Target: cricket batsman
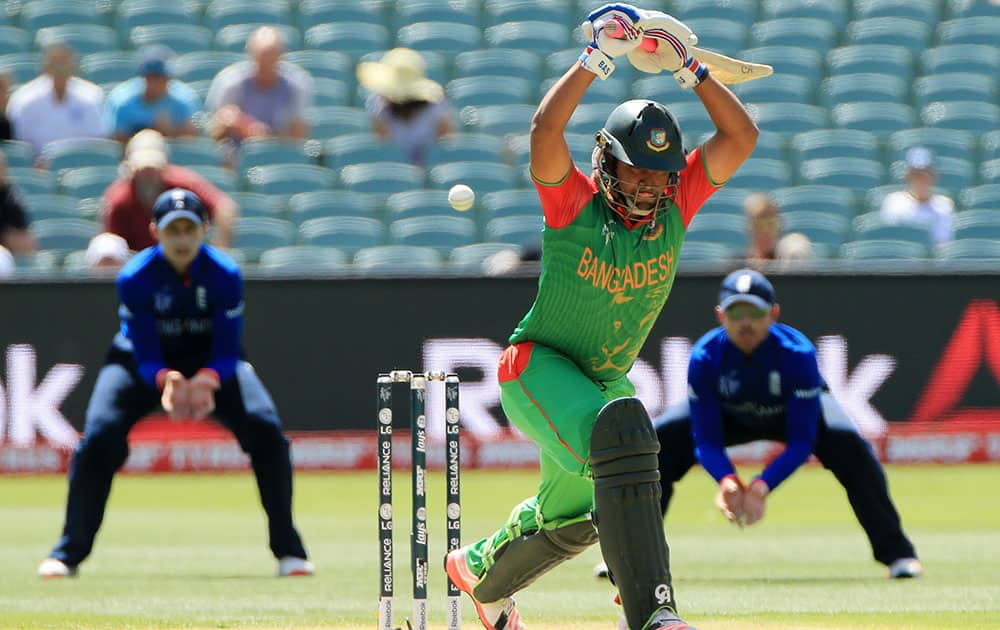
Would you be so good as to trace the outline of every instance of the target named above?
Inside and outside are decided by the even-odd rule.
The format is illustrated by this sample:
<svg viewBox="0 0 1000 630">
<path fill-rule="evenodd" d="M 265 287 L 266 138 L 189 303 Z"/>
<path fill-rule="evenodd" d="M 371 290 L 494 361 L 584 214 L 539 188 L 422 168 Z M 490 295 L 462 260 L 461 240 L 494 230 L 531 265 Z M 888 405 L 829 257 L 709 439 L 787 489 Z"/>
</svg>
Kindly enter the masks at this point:
<svg viewBox="0 0 1000 630">
<path fill-rule="evenodd" d="M 581 57 L 545 95 L 531 122 L 531 172 L 544 213 L 542 269 L 535 303 L 516 328 L 498 366 L 502 404 L 508 419 L 539 446 L 541 479 L 537 494 L 516 506 L 505 524 L 492 535 L 446 555 L 446 573 L 474 600 L 480 620 L 488 630 L 518 630 L 525 627 L 512 596 L 549 570 L 598 541 L 616 582 L 627 628 L 634 630 L 677 630 L 692 628 L 678 617 L 661 514 L 657 438 L 650 419 L 627 375 L 669 294 L 687 226 L 702 205 L 752 153 L 759 132 L 738 99 L 689 54 L 685 42 L 693 40 L 689 29 L 671 16 L 618 3 L 605 5 L 589 14 L 583 28 L 593 36 Z M 705 144 L 685 153 L 678 122 L 664 105 L 648 100 L 628 100 L 614 109 L 597 135 L 591 175 L 575 167 L 563 135 L 566 125 L 592 81 L 609 76 L 622 56 L 652 55 L 684 88 L 693 89 L 716 125 L 716 132 Z M 655 53 L 638 48 L 643 36 L 662 40 Z"/>
<path fill-rule="evenodd" d="M 204 243 L 207 227 L 207 212 L 201 200 L 189 190 L 176 188 L 163 192 L 154 203 L 150 230 L 158 244 L 139 252 L 121 270 L 117 280 L 121 325 L 99 374 L 88 405 L 84 433 L 72 457 L 68 477 L 69 487 L 63 535 L 37 571 L 42 578 L 75 577 L 80 563 L 89 555 L 103 518 L 114 475 L 128 456 L 127 434 L 139 419 L 160 406 L 173 418 L 203 419 L 213 413 L 234 434 L 243 450 L 249 455 L 269 525 L 270 547 L 277 560 L 279 576 L 312 575 L 314 571 L 292 519 L 292 469 L 288 439 L 284 436 L 275 406 L 252 366 L 241 358 L 241 336 L 244 305 L 242 279 L 238 266 L 219 250 Z"/>
</svg>

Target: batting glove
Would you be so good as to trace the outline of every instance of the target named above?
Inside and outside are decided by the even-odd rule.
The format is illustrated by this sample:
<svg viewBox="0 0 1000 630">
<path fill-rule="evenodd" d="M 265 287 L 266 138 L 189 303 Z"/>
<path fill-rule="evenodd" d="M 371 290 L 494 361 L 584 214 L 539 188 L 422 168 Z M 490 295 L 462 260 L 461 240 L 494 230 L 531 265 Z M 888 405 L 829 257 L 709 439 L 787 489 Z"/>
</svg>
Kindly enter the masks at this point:
<svg viewBox="0 0 1000 630">
<path fill-rule="evenodd" d="M 580 57 L 581 65 L 604 81 L 616 69 L 612 59 L 627 54 L 640 44 L 642 37 L 641 30 L 635 25 L 640 16 L 639 10 L 632 5 L 621 3 L 613 3 L 604 5 L 590 13 L 581 26 L 584 36 L 591 41 Z"/>
<path fill-rule="evenodd" d="M 641 16 L 637 24 L 643 32 L 643 43 L 629 53 L 628 57 L 633 66 L 642 71 L 655 74 L 665 70 L 671 72 L 680 86 L 685 89 L 694 87 L 708 76 L 708 68 L 692 56 L 690 49 L 698 43 L 698 38 L 683 22 L 665 13 L 657 11 L 641 11 Z"/>
</svg>

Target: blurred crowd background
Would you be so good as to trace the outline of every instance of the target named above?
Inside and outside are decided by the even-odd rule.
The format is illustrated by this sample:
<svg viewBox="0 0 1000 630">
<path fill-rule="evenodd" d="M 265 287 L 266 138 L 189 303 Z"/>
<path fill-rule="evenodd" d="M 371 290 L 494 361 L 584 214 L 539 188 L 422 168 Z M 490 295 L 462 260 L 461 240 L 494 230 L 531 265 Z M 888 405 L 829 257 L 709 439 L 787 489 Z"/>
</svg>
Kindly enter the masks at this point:
<svg viewBox="0 0 1000 630">
<path fill-rule="evenodd" d="M 567 0 L 139 0 L 34 0 L 4 3 L 0 17 L 0 277 L 106 273 L 152 242 L 147 227 L 152 200 L 166 187 L 187 186 L 203 197 L 213 216 L 212 239 L 248 268 L 264 273 L 506 273 L 537 257 L 543 216 L 527 171 L 529 121 L 542 94 L 575 60 L 583 46 L 577 23 L 598 3 Z M 733 86 L 763 131 L 755 154 L 694 219 L 682 253 L 684 261 L 738 261 L 808 270 L 862 259 L 875 267 L 890 261 L 1000 261 L 1000 3 L 990 0 L 643 0 L 634 4 L 668 11 L 688 23 L 706 48 L 775 66 L 773 77 Z M 623 62 L 608 81 L 595 81 L 569 125 L 567 138 L 578 166 L 588 173 L 595 132 L 619 101 L 647 97 L 667 104 L 679 119 L 687 149 L 703 141 L 713 127 L 700 103 L 666 76 L 641 74 Z M 477 193 L 475 207 L 461 214 L 448 207 L 447 190 L 456 183 L 469 184 Z"/>
</svg>

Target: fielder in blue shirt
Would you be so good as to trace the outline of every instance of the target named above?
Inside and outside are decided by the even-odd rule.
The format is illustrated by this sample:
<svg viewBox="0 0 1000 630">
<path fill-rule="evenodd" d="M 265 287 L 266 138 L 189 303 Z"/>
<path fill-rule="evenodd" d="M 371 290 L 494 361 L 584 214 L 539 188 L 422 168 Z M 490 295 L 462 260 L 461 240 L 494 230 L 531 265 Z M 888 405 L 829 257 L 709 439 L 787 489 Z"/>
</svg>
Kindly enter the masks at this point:
<svg viewBox="0 0 1000 630">
<path fill-rule="evenodd" d="M 655 421 L 660 444 L 661 506 L 665 515 L 674 486 L 697 461 L 720 484 L 715 502 L 727 519 L 739 525 L 751 525 L 763 519 L 767 498 L 813 454 L 831 471 L 847 492 L 849 502 L 868 537 L 876 560 L 888 566 L 891 578 L 918 577 L 923 571 L 890 497 L 883 468 L 871 448 L 831 394 L 819 372 L 815 349 L 809 339 L 795 328 L 777 322 L 780 312 L 771 283 L 761 273 L 744 268 L 728 275 L 722 283 L 716 312 L 721 325 L 705 334 L 692 348 L 688 371 L 689 403 L 669 410 Z M 740 479 L 724 448 L 757 440 L 771 440 L 785 443 L 785 450 L 747 484 Z"/>
<path fill-rule="evenodd" d="M 76 576 L 78 565 L 89 555 L 104 514 L 114 474 L 125 463 L 128 453 L 127 434 L 138 420 L 161 405 L 171 418 L 203 419 L 212 413 L 234 434 L 243 450 L 249 455 L 269 525 L 270 549 L 278 560 L 278 575 L 311 575 L 314 571 L 292 519 L 292 471 L 289 442 L 283 433 L 273 401 L 250 364 L 240 358 L 243 305 L 242 275 L 234 262 L 220 251 L 204 243 L 208 214 L 200 199 L 193 192 L 175 188 L 162 193 L 154 203 L 151 231 L 159 243 L 135 255 L 118 275 L 121 326 L 98 376 L 87 410 L 83 439 L 77 444 L 70 467 L 66 518 L 61 539 L 37 572 L 43 577 Z"/>
</svg>

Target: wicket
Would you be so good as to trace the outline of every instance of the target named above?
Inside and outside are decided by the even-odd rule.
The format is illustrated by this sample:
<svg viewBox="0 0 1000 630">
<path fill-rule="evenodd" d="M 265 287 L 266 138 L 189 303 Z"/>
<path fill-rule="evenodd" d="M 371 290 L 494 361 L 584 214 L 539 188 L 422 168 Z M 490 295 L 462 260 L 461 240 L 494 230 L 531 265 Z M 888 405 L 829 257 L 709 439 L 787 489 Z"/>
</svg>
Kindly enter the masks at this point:
<svg viewBox="0 0 1000 630">
<path fill-rule="evenodd" d="M 380 498 L 379 515 L 380 596 L 378 614 L 378 630 L 393 630 L 393 578 L 392 433 L 393 416 L 392 399 L 392 383 L 403 382 L 410 384 L 410 408 L 412 495 L 412 514 L 410 543 L 413 586 L 413 623 L 410 630 L 428 630 L 427 583 L 429 573 L 426 495 L 426 462 L 427 428 L 425 402 L 427 381 L 443 381 L 445 388 L 445 421 L 446 427 L 445 460 L 447 494 L 446 511 L 447 549 L 451 551 L 460 547 L 461 504 L 460 499 L 460 439 L 459 380 L 457 375 L 436 371 L 422 373 L 400 369 L 377 376 L 378 444 L 378 462 Z M 460 629 L 460 591 L 448 578 L 447 583 L 447 629 L 454 630 Z"/>
</svg>

